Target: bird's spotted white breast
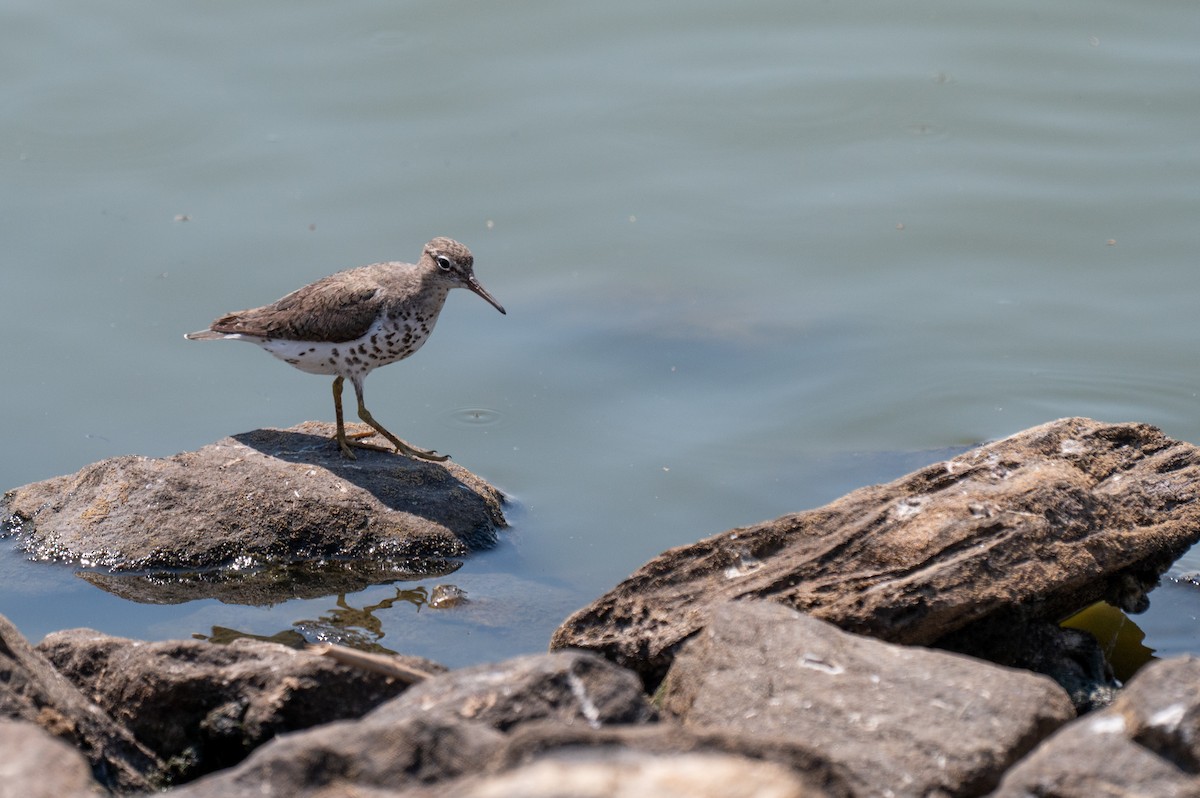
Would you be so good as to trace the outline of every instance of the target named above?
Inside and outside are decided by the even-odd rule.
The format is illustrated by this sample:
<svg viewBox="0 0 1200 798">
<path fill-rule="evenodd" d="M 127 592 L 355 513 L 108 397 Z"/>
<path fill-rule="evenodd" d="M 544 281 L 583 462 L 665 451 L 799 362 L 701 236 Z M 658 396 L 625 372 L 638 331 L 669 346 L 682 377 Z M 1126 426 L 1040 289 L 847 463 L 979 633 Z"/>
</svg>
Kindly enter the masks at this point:
<svg viewBox="0 0 1200 798">
<path fill-rule="evenodd" d="M 406 358 L 418 350 L 429 336 L 436 319 L 419 316 L 399 315 L 393 318 L 384 317 L 377 320 L 362 337 L 348 341 L 335 343 L 265 338 L 243 335 L 231 335 L 227 337 L 253 342 L 276 357 L 303 371 L 316 374 L 339 375 L 351 378 L 364 376 L 375 368 Z"/>
</svg>

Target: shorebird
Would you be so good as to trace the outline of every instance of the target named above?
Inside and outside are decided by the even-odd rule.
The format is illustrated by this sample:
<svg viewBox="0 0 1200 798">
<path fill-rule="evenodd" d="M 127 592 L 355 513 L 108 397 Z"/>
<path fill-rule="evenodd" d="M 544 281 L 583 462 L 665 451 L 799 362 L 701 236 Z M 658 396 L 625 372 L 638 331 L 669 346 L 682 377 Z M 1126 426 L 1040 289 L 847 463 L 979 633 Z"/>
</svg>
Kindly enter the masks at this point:
<svg viewBox="0 0 1200 798">
<path fill-rule="evenodd" d="M 465 245 L 441 236 L 427 243 L 417 264 L 385 262 L 342 271 L 305 286 L 268 305 L 221 316 L 206 329 L 184 335 L 189 340 L 233 339 L 252 342 L 288 364 L 308 373 L 334 375 L 333 392 L 336 421 L 336 440 L 344 456 L 356 460 L 352 447 L 388 452 L 387 448 L 359 441 L 345 432 L 341 398 L 344 381 L 349 378 L 356 392 L 358 417 L 395 446 L 394 452 L 432 461 L 445 461 L 449 456 L 408 446 L 376 421 L 363 403 L 363 381 L 373 369 L 409 357 L 421 347 L 432 331 L 451 288 L 469 288 L 505 315 L 505 309 L 477 280 L 473 272 L 473 256 Z"/>
</svg>

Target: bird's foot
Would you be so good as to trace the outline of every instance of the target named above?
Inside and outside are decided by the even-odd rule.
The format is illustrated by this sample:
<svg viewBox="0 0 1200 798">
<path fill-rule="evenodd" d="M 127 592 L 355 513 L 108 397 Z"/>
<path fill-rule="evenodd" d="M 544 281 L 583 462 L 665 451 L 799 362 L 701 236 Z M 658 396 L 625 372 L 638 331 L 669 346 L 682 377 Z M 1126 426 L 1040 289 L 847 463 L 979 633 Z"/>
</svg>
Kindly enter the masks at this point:
<svg viewBox="0 0 1200 798">
<path fill-rule="evenodd" d="M 401 454 L 415 458 L 435 462 L 443 462 L 450 459 L 450 455 L 440 455 L 432 450 L 428 451 L 412 447 L 393 437 L 387 436 L 394 448 L 368 443 L 360 439 L 374 436 L 375 432 L 356 432 L 335 437 L 343 456 L 352 460 L 356 460 L 357 456 L 353 452 L 354 448 Z"/>
<path fill-rule="evenodd" d="M 394 441 L 397 445 L 395 452 L 416 458 L 434 462 L 443 462 L 449 460 L 451 456 L 438 454 L 433 450 L 424 450 L 411 447 L 399 441 Z"/>
</svg>

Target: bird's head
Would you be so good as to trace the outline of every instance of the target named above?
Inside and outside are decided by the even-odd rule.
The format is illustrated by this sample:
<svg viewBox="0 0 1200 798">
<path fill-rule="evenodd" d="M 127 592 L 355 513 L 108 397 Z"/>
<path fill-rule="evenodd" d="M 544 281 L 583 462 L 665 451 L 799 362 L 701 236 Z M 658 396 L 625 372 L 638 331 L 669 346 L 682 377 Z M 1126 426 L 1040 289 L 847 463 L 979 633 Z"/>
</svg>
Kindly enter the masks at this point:
<svg viewBox="0 0 1200 798">
<path fill-rule="evenodd" d="M 473 272 L 473 255 L 466 246 L 454 240 L 444 237 L 437 237 L 425 245 L 422 257 L 441 279 L 449 283 L 453 287 L 467 288 L 481 297 L 503 314 L 507 314 L 504 307 L 488 292 L 480 285 Z"/>
</svg>

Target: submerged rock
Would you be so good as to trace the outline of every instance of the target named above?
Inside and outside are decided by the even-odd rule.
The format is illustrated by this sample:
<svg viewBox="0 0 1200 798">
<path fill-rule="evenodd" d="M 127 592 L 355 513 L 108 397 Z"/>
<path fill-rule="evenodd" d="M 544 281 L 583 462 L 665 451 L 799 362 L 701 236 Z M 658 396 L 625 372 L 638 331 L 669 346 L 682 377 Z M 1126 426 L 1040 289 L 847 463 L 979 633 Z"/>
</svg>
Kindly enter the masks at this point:
<svg viewBox="0 0 1200 798">
<path fill-rule="evenodd" d="M 660 554 L 599 600 L 571 616 L 554 634 L 552 648 L 576 647 L 595 651 L 641 674 L 648 684 L 656 684 L 668 669 L 679 645 L 702 628 L 712 607 L 727 600 L 760 599 L 781 603 L 853 631 L 896 643 L 931 644 L 974 623 L 1001 618 L 1013 623 L 1041 620 L 1057 621 L 1102 599 L 1134 613 L 1148 607 L 1146 593 L 1175 559 L 1200 538 L 1200 450 L 1145 424 L 1107 424 L 1079 418 L 1056 421 L 970 451 L 887 484 L 859 489 L 824 507 L 733 530 Z"/>
<path fill-rule="evenodd" d="M 333 425 L 310 422 L 286 430 L 264 429 L 225 438 L 198 450 L 163 458 L 124 456 L 97 462 L 74 474 L 27 485 L 6 493 L 3 500 L 9 532 L 19 531 L 22 544 L 33 558 L 73 562 L 116 572 L 138 571 L 234 569 L 248 571 L 279 563 L 353 561 L 410 563 L 422 559 L 441 561 L 495 545 L 497 530 L 505 525 L 501 492 L 458 464 L 429 462 L 383 452 L 361 451 L 355 461 L 344 459 L 330 440 Z"/>
</svg>

